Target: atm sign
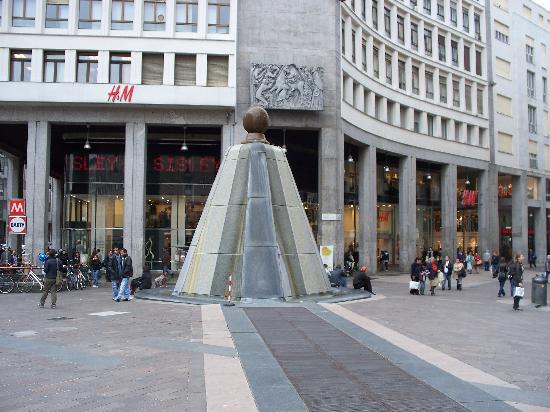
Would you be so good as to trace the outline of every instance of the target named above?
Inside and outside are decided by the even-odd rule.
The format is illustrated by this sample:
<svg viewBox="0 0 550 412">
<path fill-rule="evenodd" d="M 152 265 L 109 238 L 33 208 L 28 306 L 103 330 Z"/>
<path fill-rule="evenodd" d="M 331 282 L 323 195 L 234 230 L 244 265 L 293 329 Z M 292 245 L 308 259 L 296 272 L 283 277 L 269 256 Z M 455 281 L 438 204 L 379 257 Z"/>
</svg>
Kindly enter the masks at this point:
<svg viewBox="0 0 550 412">
<path fill-rule="evenodd" d="M 10 216 L 9 219 L 9 233 L 15 234 L 22 235 L 26 234 L 27 224 L 27 217 L 25 216 Z"/>
</svg>

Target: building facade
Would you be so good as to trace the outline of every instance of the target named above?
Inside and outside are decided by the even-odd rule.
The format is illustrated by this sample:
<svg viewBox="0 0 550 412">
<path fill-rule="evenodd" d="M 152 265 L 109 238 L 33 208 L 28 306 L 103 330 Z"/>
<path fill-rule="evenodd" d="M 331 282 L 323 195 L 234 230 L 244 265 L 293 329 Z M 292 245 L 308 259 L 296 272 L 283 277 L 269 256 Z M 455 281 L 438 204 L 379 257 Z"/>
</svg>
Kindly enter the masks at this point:
<svg viewBox="0 0 550 412">
<path fill-rule="evenodd" d="M 519 114 L 520 100 L 505 93 L 525 91 L 511 78 L 509 87 L 495 78 L 497 58 L 516 64 L 495 39 L 495 21 L 510 28 L 514 9 L 499 17 L 494 4 L 473 0 L 307 0 L 302 2 L 255 0 L 81 0 L 51 1 L 6 0 L 1 3 L 0 42 L 0 146 L 13 172 L 6 177 L 6 198 L 26 198 L 28 227 L 24 242 L 32 257 L 50 244 L 88 255 L 93 248 L 127 247 L 137 267 L 146 264 L 157 270 L 169 256 L 173 270 L 177 270 L 193 235 L 224 150 L 243 138 L 242 115 L 251 103 L 267 106 L 271 119 L 267 140 L 285 148 L 317 244 L 334 246 L 334 263 L 342 263 L 348 250 L 373 269 L 382 250 L 389 252 L 392 265 L 406 270 L 414 257 L 433 249 L 452 256 L 458 250 L 525 250 L 532 243 L 541 257 L 546 253 L 545 174 L 542 165 L 535 169 L 526 148 L 548 149 L 541 131 L 523 142 L 527 113 Z M 507 106 L 501 95 L 511 98 L 518 115 L 501 119 L 493 111 Z M 538 93 L 536 105 L 540 131 L 545 130 L 545 93 Z M 530 69 L 541 86 L 545 77 L 542 63 Z M 537 179 L 537 197 L 527 200 L 533 178 Z M 543 34 L 529 31 L 524 34 L 539 42 Z M 530 6 L 535 13 L 549 14 L 540 8 Z M 24 241 L 11 235 L 8 243 Z"/>
</svg>

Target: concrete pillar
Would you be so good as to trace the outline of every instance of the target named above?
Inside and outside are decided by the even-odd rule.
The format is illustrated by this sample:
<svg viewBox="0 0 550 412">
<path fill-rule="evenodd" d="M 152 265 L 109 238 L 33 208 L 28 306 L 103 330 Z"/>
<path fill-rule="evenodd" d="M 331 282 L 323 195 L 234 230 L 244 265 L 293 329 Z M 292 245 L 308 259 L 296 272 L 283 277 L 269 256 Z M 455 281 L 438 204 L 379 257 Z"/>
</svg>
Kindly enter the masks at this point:
<svg viewBox="0 0 550 412">
<path fill-rule="evenodd" d="M 419 67 L 419 95 L 425 98 L 426 96 L 426 67 L 425 63 L 422 62 Z M 432 85 L 433 83 L 433 77 L 432 79 Z"/>
<path fill-rule="evenodd" d="M 48 229 L 49 189 L 50 157 L 51 130 L 50 125 L 47 121 L 39 120 L 33 120 L 28 122 L 27 161 L 26 177 L 25 181 L 26 189 L 25 195 L 27 219 L 27 233 L 25 237 L 26 250 L 28 254 L 28 259 L 36 263 L 38 253 L 45 250 L 49 240 Z"/>
<path fill-rule="evenodd" d="M 400 270 L 404 271 L 408 271 L 415 257 L 416 247 L 416 158 L 411 156 L 400 158 L 399 167 L 399 244 L 399 254 Z"/>
<path fill-rule="evenodd" d="M 428 134 L 428 127 L 427 112 L 423 112 L 425 111 L 421 112 L 420 111 L 419 122 L 419 133 L 424 134 Z"/>
<path fill-rule="evenodd" d="M 359 161 L 358 165 L 359 183 L 358 191 L 359 201 L 359 238 L 358 243 L 360 260 L 360 264 L 365 264 L 371 272 L 375 272 L 377 268 L 377 249 L 376 245 L 377 239 L 377 216 L 376 212 L 377 198 L 377 189 L 376 148 L 371 146 L 364 146 L 359 149 Z"/>
<path fill-rule="evenodd" d="M 410 50 L 411 46 L 411 24 L 410 13 L 406 13 L 404 19 L 404 44 L 405 48 Z"/>
<path fill-rule="evenodd" d="M 359 83 L 356 83 L 354 87 L 355 90 L 354 95 L 354 107 L 358 110 L 362 112 L 364 112 L 365 108 L 365 90 L 363 86 Z"/>
<path fill-rule="evenodd" d="M 457 229 L 456 225 L 457 221 L 457 166 L 453 164 L 444 164 L 441 169 L 441 225 L 442 243 L 443 255 L 447 254 L 451 258 L 455 256 L 457 243 L 456 235 Z"/>
<path fill-rule="evenodd" d="M 222 125 L 222 154 L 221 152 L 222 159 L 225 152 L 230 146 L 235 145 L 234 132 L 234 125 L 232 124 L 224 124 L 226 125 Z"/>
<path fill-rule="evenodd" d="M 440 92 L 439 73 L 439 68 L 435 68 L 433 72 L 433 84 L 434 102 L 439 103 L 440 101 Z"/>
<path fill-rule="evenodd" d="M 393 50 L 391 59 L 392 63 L 392 85 L 394 89 L 399 89 L 399 55 L 397 50 Z"/>
<path fill-rule="evenodd" d="M 370 91 L 367 92 L 366 102 L 366 106 L 367 114 L 372 117 L 375 117 L 376 113 L 376 109 L 375 104 L 376 106 L 376 96 L 374 92 Z"/>
<path fill-rule="evenodd" d="M 425 26 L 424 24 L 424 20 L 420 20 L 418 23 L 418 50 L 420 53 L 424 53 L 425 49 L 424 36 L 424 30 Z"/>
<path fill-rule="evenodd" d="M 434 119 L 434 136 L 437 137 L 442 137 L 442 119 L 440 115 L 436 115 Z"/>
<path fill-rule="evenodd" d="M 52 193 L 51 216 L 51 221 L 52 233 L 51 237 L 52 247 L 57 250 L 62 247 L 62 234 L 61 230 L 62 226 L 62 211 L 63 207 L 62 188 L 62 180 L 53 177 L 52 182 Z"/>
<path fill-rule="evenodd" d="M 347 16 L 345 19 L 345 28 L 344 33 L 345 37 L 344 42 L 345 40 L 344 46 L 345 44 L 345 57 L 350 61 L 352 61 L 352 50 L 353 46 L 352 41 L 352 20 L 351 16 Z"/>
<path fill-rule="evenodd" d="M 390 14 L 390 16 L 391 38 L 394 43 L 398 43 L 397 22 L 397 6 L 395 5 L 391 5 Z"/>
<path fill-rule="evenodd" d="M 385 44 L 381 42 L 379 49 L 379 54 L 378 58 L 379 62 L 379 80 L 383 83 L 387 82 L 386 81 L 386 62 L 385 64 L 386 55 L 385 57 L 386 51 Z"/>
<path fill-rule="evenodd" d="M 513 176 L 512 189 L 512 238 L 513 254 L 521 253 L 527 256 L 528 246 L 528 209 L 526 200 L 527 198 L 527 177 L 525 173 L 518 176 Z"/>
<path fill-rule="evenodd" d="M 388 116 L 388 101 L 386 97 L 381 97 L 380 101 L 379 114 L 379 119 L 382 121 L 387 122 Z"/>
<path fill-rule="evenodd" d="M 354 92 L 353 87 L 354 87 L 353 83 L 353 79 L 349 76 L 345 76 L 344 79 L 343 89 L 344 95 L 344 99 L 348 104 L 353 105 L 353 96 Z"/>
<path fill-rule="evenodd" d="M 374 77 L 374 73 L 373 52 L 373 37 L 369 35 L 367 38 L 366 46 L 367 48 L 367 73 L 370 77 Z"/>
<path fill-rule="evenodd" d="M 534 234 L 535 238 L 534 241 L 535 253 L 537 257 L 537 263 L 544 264 L 547 250 L 547 234 L 546 203 L 546 179 L 540 177 L 538 184 L 538 192 L 540 200 L 540 208 L 536 209 L 534 213 Z"/>
<path fill-rule="evenodd" d="M 498 173 L 494 165 L 490 165 L 488 170 L 482 170 L 479 174 L 478 207 L 478 222 L 479 244 L 480 250 L 484 251 L 488 249 L 492 252 L 499 252 L 499 231 L 498 208 Z"/>
<path fill-rule="evenodd" d="M 410 95 L 412 91 L 412 58 L 410 57 L 406 57 L 405 64 L 405 88 L 406 92 Z"/>
<path fill-rule="evenodd" d="M 434 26 L 432 30 L 432 56 L 433 60 L 438 61 L 439 61 L 439 57 L 438 52 L 439 48 L 438 47 L 438 40 L 439 30 L 437 26 Z"/>
<path fill-rule="evenodd" d="M 413 131 L 414 129 L 414 108 L 410 107 L 409 106 L 406 110 L 406 125 L 405 127 L 409 130 Z"/>
<path fill-rule="evenodd" d="M 147 125 L 144 123 L 126 123 L 125 148 L 124 193 L 124 236 L 123 243 L 133 261 L 134 276 L 139 276 L 142 272 L 144 261 L 144 245 L 145 241 L 144 236 L 145 208 L 144 209 L 145 198 L 147 143 Z"/>
<path fill-rule="evenodd" d="M 357 67 L 362 68 L 362 47 L 363 31 L 361 27 L 360 26 L 355 29 L 355 43 L 351 45 L 354 47 L 355 53 L 355 59 L 353 62 Z"/>
<path fill-rule="evenodd" d="M 319 198 L 320 202 L 319 207 L 320 212 L 318 217 L 319 221 L 319 233 L 320 245 L 334 245 L 334 262 L 343 264 L 344 249 L 343 230 L 344 179 L 344 144 L 343 133 L 336 127 L 334 128 L 322 128 L 320 133 L 319 148 Z"/>
</svg>

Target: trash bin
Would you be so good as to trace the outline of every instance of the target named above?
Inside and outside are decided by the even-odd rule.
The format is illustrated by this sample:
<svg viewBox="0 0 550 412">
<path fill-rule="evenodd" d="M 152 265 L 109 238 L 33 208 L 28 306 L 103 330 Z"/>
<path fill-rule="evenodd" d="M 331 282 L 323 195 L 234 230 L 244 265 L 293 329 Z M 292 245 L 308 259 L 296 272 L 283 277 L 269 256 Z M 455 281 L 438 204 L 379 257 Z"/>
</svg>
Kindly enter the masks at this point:
<svg viewBox="0 0 550 412">
<path fill-rule="evenodd" d="M 531 301 L 537 306 L 547 306 L 547 298 L 548 280 L 545 274 L 540 274 L 535 276 L 532 280 L 532 290 Z"/>
</svg>

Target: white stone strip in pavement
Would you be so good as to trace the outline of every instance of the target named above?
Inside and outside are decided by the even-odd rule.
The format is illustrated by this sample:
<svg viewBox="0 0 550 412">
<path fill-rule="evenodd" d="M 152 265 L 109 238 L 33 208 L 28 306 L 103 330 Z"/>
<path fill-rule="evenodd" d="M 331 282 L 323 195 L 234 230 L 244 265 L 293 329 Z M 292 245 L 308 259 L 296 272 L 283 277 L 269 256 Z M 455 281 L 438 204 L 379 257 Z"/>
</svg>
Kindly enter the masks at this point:
<svg viewBox="0 0 550 412">
<path fill-rule="evenodd" d="M 507 401 L 506 403 L 515 408 L 523 412 L 550 412 L 550 408 L 532 405 L 521 403 Z"/>
<path fill-rule="evenodd" d="M 506 388 L 519 389 L 518 386 L 511 384 L 456 359 L 435 349 L 384 326 L 379 323 L 367 318 L 337 304 L 329 304 L 321 303 L 320 305 L 343 318 L 372 333 L 405 351 L 412 354 L 446 372 L 466 382 L 477 384 L 492 385 Z"/>
<path fill-rule="evenodd" d="M 372 302 L 381 300 L 386 299 L 386 296 L 381 294 L 376 294 L 367 299 L 361 299 L 360 302 L 363 303 L 370 303 Z M 354 304 L 359 302 L 359 300 L 352 300 L 348 301 L 338 303 L 341 305 L 347 305 Z"/>
<path fill-rule="evenodd" d="M 211 354 L 204 354 L 204 367 L 207 411 L 216 412 L 225 410 L 230 411 L 258 411 L 240 361 L 238 357 L 228 357 Z M 220 305 L 201 305 L 203 336 L 203 344 L 235 348 L 231 335 L 229 331 Z"/>
<path fill-rule="evenodd" d="M 113 316 L 130 313 L 131 312 L 126 312 L 110 311 L 107 311 L 103 312 L 89 313 L 89 315 L 94 316 L 106 317 L 107 316 Z"/>
</svg>

